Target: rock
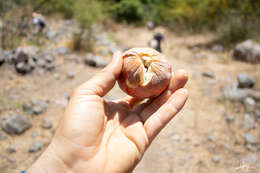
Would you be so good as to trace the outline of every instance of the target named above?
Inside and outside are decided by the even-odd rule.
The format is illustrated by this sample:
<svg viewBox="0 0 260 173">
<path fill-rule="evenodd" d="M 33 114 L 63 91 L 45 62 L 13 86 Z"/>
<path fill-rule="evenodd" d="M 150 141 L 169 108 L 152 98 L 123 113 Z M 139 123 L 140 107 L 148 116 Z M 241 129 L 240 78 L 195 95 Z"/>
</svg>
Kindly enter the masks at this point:
<svg viewBox="0 0 260 173">
<path fill-rule="evenodd" d="M 206 72 L 202 72 L 202 76 L 210 78 L 213 78 L 211 79 L 215 78 L 215 76 L 213 72 L 207 71 L 208 72 L 204 71 Z"/>
<path fill-rule="evenodd" d="M 3 123 L 2 128 L 6 133 L 11 134 L 21 134 L 25 132 L 25 131 L 31 127 L 31 123 L 25 116 L 21 115 L 16 115 L 18 116 L 13 116 L 6 119 Z"/>
<path fill-rule="evenodd" d="M 75 78 L 75 73 L 73 72 L 68 72 L 67 74 L 67 78 L 71 79 Z"/>
<path fill-rule="evenodd" d="M 54 60 L 54 56 L 51 54 L 45 54 L 42 58 L 48 63 L 52 63 Z"/>
<path fill-rule="evenodd" d="M 95 67 L 105 67 L 108 63 L 106 60 L 98 56 L 93 56 L 92 54 L 88 54 L 85 58 L 84 61 L 86 65 L 89 65 Z"/>
<path fill-rule="evenodd" d="M 221 45 L 214 45 L 212 48 L 213 53 L 214 52 L 221 53 L 224 51 L 224 47 Z"/>
<path fill-rule="evenodd" d="M 67 48 L 63 47 L 59 47 L 55 49 L 57 50 L 55 51 L 59 54 L 65 55 L 70 53 L 69 52 Z"/>
<path fill-rule="evenodd" d="M 40 151 L 43 147 L 43 143 L 38 141 L 38 142 L 33 143 L 29 148 L 28 152 L 35 152 Z"/>
<path fill-rule="evenodd" d="M 225 119 L 227 123 L 231 123 L 235 121 L 235 116 L 231 115 L 227 115 L 225 118 Z"/>
<path fill-rule="evenodd" d="M 35 46 L 28 46 L 24 47 L 18 47 L 16 50 L 17 53 L 22 52 L 28 55 L 29 56 L 34 56 L 38 54 L 39 50 L 39 48 Z"/>
<path fill-rule="evenodd" d="M 243 126 L 248 130 L 254 129 L 256 126 L 256 122 L 253 116 L 249 114 L 245 114 L 244 117 Z"/>
<path fill-rule="evenodd" d="M 0 133 L 0 141 L 4 141 L 3 140 L 7 139 L 7 137 L 5 133 L 1 132 Z"/>
<path fill-rule="evenodd" d="M 260 159 L 258 155 L 259 154 L 252 153 L 254 154 L 248 154 L 244 156 L 241 160 L 242 163 L 249 164 L 253 164 L 260 163 Z"/>
<path fill-rule="evenodd" d="M 49 29 L 45 34 L 46 37 L 51 40 L 55 38 L 56 38 L 57 34 L 55 30 L 51 29 Z"/>
<path fill-rule="evenodd" d="M 37 61 L 37 65 L 43 68 L 46 66 L 46 61 L 44 59 L 40 59 Z"/>
<path fill-rule="evenodd" d="M 213 162 L 217 164 L 218 163 L 222 160 L 221 159 L 218 155 L 214 155 L 211 159 Z"/>
<path fill-rule="evenodd" d="M 44 117 L 42 121 L 41 127 L 45 129 L 51 129 L 52 127 L 52 122 L 51 121 L 48 117 Z"/>
<path fill-rule="evenodd" d="M 41 100 L 37 100 L 33 99 L 29 104 L 24 104 L 23 107 L 24 112 L 28 113 L 30 115 L 37 115 L 42 113 L 46 110 L 48 105 L 45 101 Z"/>
<path fill-rule="evenodd" d="M 155 24 L 151 21 L 148 21 L 147 23 L 147 27 L 149 30 L 153 30 L 155 28 Z"/>
<path fill-rule="evenodd" d="M 241 43 L 240 43 L 234 48 L 233 53 L 232 55 L 234 59 L 248 62 L 253 63 L 260 62 L 260 45 L 256 43 L 251 40 L 248 40 Z"/>
<path fill-rule="evenodd" d="M 12 157 L 9 157 L 8 155 L 7 160 L 7 161 L 11 163 L 15 163 L 16 161 L 16 159 Z"/>
<path fill-rule="evenodd" d="M 250 97 L 246 97 L 244 101 L 245 109 L 247 113 L 251 113 L 255 111 L 256 105 L 256 103 L 254 99 Z"/>
<path fill-rule="evenodd" d="M 103 49 L 100 51 L 100 54 L 103 56 L 107 56 L 109 52 L 107 50 Z"/>
<path fill-rule="evenodd" d="M 38 136 L 37 132 L 32 132 L 31 135 L 32 138 L 34 138 Z"/>
<path fill-rule="evenodd" d="M 207 55 L 204 53 L 198 53 L 194 55 L 194 59 L 202 59 L 207 58 Z"/>
<path fill-rule="evenodd" d="M 16 151 L 16 149 L 11 147 L 8 147 L 6 150 L 6 152 L 9 154 L 17 152 Z"/>
<path fill-rule="evenodd" d="M 217 141 L 216 137 L 212 135 L 208 135 L 208 140 L 215 143 Z"/>
<path fill-rule="evenodd" d="M 257 152 L 258 151 L 258 147 L 254 145 L 248 144 L 246 145 L 246 149 L 250 151 Z"/>
<path fill-rule="evenodd" d="M 247 133 L 244 134 L 246 135 L 244 135 L 246 143 L 249 144 L 255 145 L 259 143 L 259 139 L 255 136 L 251 134 Z"/>
<path fill-rule="evenodd" d="M 48 63 L 46 64 L 45 65 L 45 69 L 49 71 L 53 71 L 51 70 L 55 69 L 55 65 L 52 63 Z"/>
<path fill-rule="evenodd" d="M 54 75 L 53 73 L 53 77 L 56 79 L 59 79 L 60 78 L 60 74 L 59 73 L 55 73 Z"/>
<path fill-rule="evenodd" d="M 27 63 L 21 62 L 15 65 L 15 69 L 18 73 L 22 74 L 26 74 L 32 71 L 32 70 L 29 64 Z"/>
<path fill-rule="evenodd" d="M 241 88 L 253 88 L 255 83 L 254 79 L 250 76 L 249 75 L 244 73 L 240 73 L 237 77 L 238 83 L 238 87 Z"/>
<path fill-rule="evenodd" d="M 228 100 L 235 101 L 243 101 L 248 95 L 248 91 L 246 90 L 241 89 L 237 88 L 237 85 L 236 84 L 232 84 L 230 85 L 229 85 L 223 88 L 222 93 L 224 98 Z"/>
<path fill-rule="evenodd" d="M 5 61 L 5 56 L 3 54 L 2 55 L 0 51 L 0 67 Z"/>
</svg>

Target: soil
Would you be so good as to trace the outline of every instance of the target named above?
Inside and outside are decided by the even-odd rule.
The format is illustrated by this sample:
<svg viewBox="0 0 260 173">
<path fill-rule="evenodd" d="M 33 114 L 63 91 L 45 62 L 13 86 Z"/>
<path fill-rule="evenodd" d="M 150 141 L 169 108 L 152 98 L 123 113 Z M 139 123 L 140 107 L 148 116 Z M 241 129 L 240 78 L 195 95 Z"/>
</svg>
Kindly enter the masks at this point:
<svg viewBox="0 0 260 173">
<path fill-rule="evenodd" d="M 244 110 L 243 104 L 237 103 L 232 103 L 222 100 L 221 88 L 232 82 L 236 82 L 236 76 L 242 72 L 246 72 L 256 79 L 257 83 L 255 87 L 260 89 L 260 64 L 250 64 L 232 60 L 229 49 L 217 54 L 209 49 L 193 48 L 189 47 L 197 43 L 206 44 L 215 39 L 215 35 L 211 33 L 191 34 L 187 34 L 181 35 L 177 33 L 173 33 L 165 28 L 158 28 L 164 32 L 166 40 L 161 44 L 163 52 L 173 66 L 174 72 L 178 69 L 185 69 L 189 74 L 189 80 L 186 86 L 190 94 L 189 100 L 180 114 L 173 119 L 154 141 L 146 153 L 141 162 L 134 171 L 136 173 L 149 173 L 153 172 L 178 173 L 185 173 L 189 172 L 198 173 L 208 173 L 212 172 L 229 173 L 246 173 L 251 171 L 260 172 L 260 165 L 245 163 L 240 160 L 246 155 L 252 153 L 260 155 L 259 151 L 249 151 L 246 147 L 243 135 L 247 131 L 241 127 Z M 18 114 L 25 114 L 22 110 L 22 104 L 29 102 L 32 98 L 46 100 L 49 102 L 47 111 L 40 115 L 36 116 L 25 115 L 31 120 L 33 126 L 23 134 L 19 136 L 15 135 L 8 135 L 7 139 L 0 141 L 0 173 L 14 173 L 29 167 L 44 150 L 34 153 L 29 153 L 28 150 L 31 144 L 37 141 L 43 142 L 46 149 L 53 135 L 61 117 L 67 102 L 66 98 L 72 91 L 76 87 L 97 73 L 100 69 L 87 66 L 83 63 L 83 58 L 82 53 L 77 54 L 82 59 L 79 63 L 68 59 L 64 56 L 60 56 L 56 57 L 56 68 L 52 71 L 41 75 L 39 69 L 35 69 L 32 73 L 24 76 L 19 75 L 14 71 L 13 67 L 7 64 L 0 67 L 0 74 L 1 78 L 0 87 L 0 120 L 3 121 L 5 117 Z M 117 42 L 123 44 L 128 47 L 147 47 L 147 43 L 152 37 L 155 31 L 151 31 L 143 27 L 137 27 L 115 24 L 112 26 L 102 31 L 110 36 Z M 105 98 L 112 99 L 120 98 L 125 95 L 116 85 L 115 87 Z M 41 128 L 41 122 L 44 117 L 48 117 L 53 123 L 53 127 L 51 130 Z M 257 127 L 249 132 L 260 137 L 260 123 L 257 119 Z M 215 76 L 213 79 L 202 76 L 205 71 L 213 72 Z M 226 123 L 226 116 L 233 115 L 236 119 L 231 123 Z M 16 149 L 16 153 L 8 154 L 6 151 L 9 146 Z M 72 80 L 67 77 L 67 72 L 72 72 L 76 75 Z M 194 58 L 197 53 L 206 55 L 200 58 Z M 54 74 L 58 74 L 61 76 L 57 79 Z M 110 55 L 105 58 L 110 59 Z"/>
</svg>

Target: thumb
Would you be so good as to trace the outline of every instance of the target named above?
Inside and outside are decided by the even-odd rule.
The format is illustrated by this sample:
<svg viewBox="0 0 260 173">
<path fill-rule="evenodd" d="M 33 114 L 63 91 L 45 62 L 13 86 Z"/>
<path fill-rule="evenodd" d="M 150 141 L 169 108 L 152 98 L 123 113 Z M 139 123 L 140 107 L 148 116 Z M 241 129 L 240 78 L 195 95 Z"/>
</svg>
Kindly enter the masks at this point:
<svg viewBox="0 0 260 173">
<path fill-rule="evenodd" d="M 89 80 L 81 85 L 76 89 L 76 95 L 80 94 L 81 95 L 97 95 L 101 97 L 102 97 L 108 93 L 113 87 L 114 86 L 116 81 L 120 74 L 122 68 L 123 62 L 121 54 L 122 53 L 118 51 L 114 53 L 112 60 L 108 66 L 106 67 L 100 72 Z"/>
</svg>

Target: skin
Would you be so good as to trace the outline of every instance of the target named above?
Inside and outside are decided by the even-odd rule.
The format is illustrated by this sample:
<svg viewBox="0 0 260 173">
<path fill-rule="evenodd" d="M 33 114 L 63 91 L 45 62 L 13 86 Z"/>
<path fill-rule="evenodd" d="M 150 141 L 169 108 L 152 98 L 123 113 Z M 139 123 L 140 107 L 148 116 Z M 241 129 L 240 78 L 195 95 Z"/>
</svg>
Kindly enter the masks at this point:
<svg viewBox="0 0 260 173">
<path fill-rule="evenodd" d="M 150 144 L 162 129 L 183 107 L 188 97 L 188 92 L 183 88 L 188 79 L 188 75 L 184 70 L 180 70 L 173 74 L 169 87 L 159 96 L 144 103 L 140 104 L 140 100 L 129 96 L 120 100 L 112 101 L 104 100 L 102 97 L 108 93 L 113 87 L 122 69 L 122 57 L 120 51 L 114 54 L 112 62 L 98 74 L 74 90 L 70 101 L 67 107 L 54 137 L 48 147 L 34 164 L 28 169 L 27 173 L 84 173 L 124 173 L 131 172 L 139 162 Z"/>
</svg>

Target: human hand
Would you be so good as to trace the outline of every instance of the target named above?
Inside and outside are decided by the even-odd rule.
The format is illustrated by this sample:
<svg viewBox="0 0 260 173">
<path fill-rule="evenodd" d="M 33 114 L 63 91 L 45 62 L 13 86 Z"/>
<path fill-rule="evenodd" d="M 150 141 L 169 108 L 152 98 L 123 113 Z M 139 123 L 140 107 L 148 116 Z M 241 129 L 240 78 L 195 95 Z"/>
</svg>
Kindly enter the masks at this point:
<svg viewBox="0 0 260 173">
<path fill-rule="evenodd" d="M 54 173 L 64 172 L 79 173 L 120 173 L 131 172 L 141 159 L 144 153 L 153 140 L 160 131 L 183 107 L 188 97 L 188 92 L 183 88 L 188 79 L 187 73 L 183 70 L 179 70 L 173 75 L 168 89 L 159 96 L 144 103 L 137 105 L 140 100 L 129 96 L 120 100 L 112 101 L 107 101 L 102 98 L 112 89 L 122 69 L 122 60 L 121 53 L 117 52 L 114 56 L 112 62 L 98 74 L 88 81 L 75 89 L 54 137 L 51 143 L 46 150 L 28 171 L 30 173 L 35 172 L 39 173 L 43 172 Z"/>
</svg>

